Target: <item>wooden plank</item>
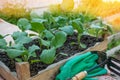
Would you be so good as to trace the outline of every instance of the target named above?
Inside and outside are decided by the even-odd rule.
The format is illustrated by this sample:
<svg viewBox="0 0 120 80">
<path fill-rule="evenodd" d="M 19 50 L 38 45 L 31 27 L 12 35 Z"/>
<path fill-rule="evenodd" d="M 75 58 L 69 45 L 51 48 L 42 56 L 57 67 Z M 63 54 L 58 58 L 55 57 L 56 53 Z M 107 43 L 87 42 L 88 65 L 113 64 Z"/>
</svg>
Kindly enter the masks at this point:
<svg viewBox="0 0 120 80">
<path fill-rule="evenodd" d="M 19 63 L 16 63 L 16 67 L 17 75 L 19 80 L 26 80 L 30 78 L 30 72 L 29 63 L 27 62 L 23 62 Z"/>
<path fill-rule="evenodd" d="M 62 65 L 66 62 L 67 58 L 66 60 L 63 60 L 57 63 L 52 65 L 53 66 L 50 66 L 46 69 L 42 71 L 40 71 L 37 75 L 32 77 L 29 79 L 27 80 L 54 80 L 55 77 L 59 70 L 59 69 L 61 66 Z"/>
<path fill-rule="evenodd" d="M 114 53 L 120 50 L 120 45 L 117 46 L 111 49 L 106 52 L 107 54 L 107 56 L 112 56 L 114 54 L 116 54 Z"/>
<path fill-rule="evenodd" d="M 85 51 L 105 51 L 107 48 L 108 43 L 108 39 L 106 39 L 102 42 L 98 43 L 94 46 L 90 48 L 87 50 Z"/>
<path fill-rule="evenodd" d="M 15 77 L 6 65 L 5 67 L 5 64 L 0 61 L 0 74 L 4 79 L 9 80 L 18 80 L 16 76 Z"/>
</svg>

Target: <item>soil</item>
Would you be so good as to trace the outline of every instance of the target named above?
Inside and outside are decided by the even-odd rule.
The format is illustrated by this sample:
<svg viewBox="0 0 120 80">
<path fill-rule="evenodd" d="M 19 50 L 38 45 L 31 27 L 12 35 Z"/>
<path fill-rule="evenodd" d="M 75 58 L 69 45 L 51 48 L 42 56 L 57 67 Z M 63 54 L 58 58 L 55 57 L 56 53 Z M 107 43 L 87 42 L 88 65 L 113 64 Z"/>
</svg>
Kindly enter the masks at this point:
<svg viewBox="0 0 120 80">
<path fill-rule="evenodd" d="M 88 48 L 95 45 L 97 42 L 100 42 L 104 40 L 102 38 L 98 38 L 87 35 L 84 35 L 82 36 L 80 41 L 82 41 L 80 42 L 84 44 L 88 47 L 84 48 L 78 47 L 79 45 L 77 42 L 77 37 L 76 39 L 77 35 L 77 34 L 72 35 L 74 36 L 68 36 L 66 42 L 65 42 L 63 47 L 57 49 L 58 56 L 55 61 L 56 62 L 60 61 L 61 60 L 69 57 L 79 52 L 83 51 Z M 65 56 L 64 54 L 64 56 L 58 53 L 63 53 L 67 55 Z M 73 43 L 75 44 L 70 44 Z"/>
<path fill-rule="evenodd" d="M 1 60 L 4 64 L 5 62 L 5 65 L 9 67 L 11 71 L 15 71 L 15 60 L 10 59 L 6 54 L 6 52 L 0 51 L 0 62 Z"/>
<path fill-rule="evenodd" d="M 75 54 L 76 53 L 80 52 L 88 48 L 89 47 L 94 46 L 95 44 L 95 43 L 103 41 L 103 40 L 102 38 L 98 38 L 87 35 L 84 35 L 82 36 L 80 41 L 82 41 L 80 42 L 84 44 L 88 47 L 84 48 L 78 47 L 77 38 L 77 33 L 73 33 L 75 34 L 71 36 L 68 36 L 66 41 L 62 47 L 57 49 L 56 53 L 57 55 L 57 57 L 54 62 L 55 63 L 59 61 L 67 58 Z M 7 66 L 9 67 L 11 71 L 15 71 L 15 61 L 8 58 L 8 57 L 5 52 L 0 52 L 0 61 L 4 62 L 6 66 Z M 41 62 L 35 62 L 37 63 L 30 64 L 30 68 L 31 76 L 32 76 L 36 75 L 39 71 L 44 69 L 50 65 L 45 64 Z M 39 40 L 37 39 L 36 39 L 31 42 L 23 45 L 27 48 L 27 49 L 34 44 L 40 46 L 39 44 Z M 36 54 L 39 56 L 41 52 L 41 50 L 36 50 Z M 36 59 L 34 58 L 32 58 L 31 56 L 30 60 L 32 59 Z M 44 46 L 43 49 L 45 48 Z M 38 58 L 40 57 L 35 57 Z"/>
</svg>

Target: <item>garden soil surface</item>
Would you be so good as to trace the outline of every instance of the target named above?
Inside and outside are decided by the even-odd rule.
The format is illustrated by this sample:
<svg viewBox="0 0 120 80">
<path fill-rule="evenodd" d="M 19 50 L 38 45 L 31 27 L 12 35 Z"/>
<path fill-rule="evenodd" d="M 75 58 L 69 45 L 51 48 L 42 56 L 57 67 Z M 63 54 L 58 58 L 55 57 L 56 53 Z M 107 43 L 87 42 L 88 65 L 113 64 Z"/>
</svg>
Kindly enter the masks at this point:
<svg viewBox="0 0 120 80">
<path fill-rule="evenodd" d="M 82 41 L 80 42 L 86 45 L 86 48 L 83 48 L 79 47 L 78 43 L 77 42 L 77 33 L 73 33 L 75 34 L 71 36 L 67 36 L 67 40 L 66 41 L 62 47 L 57 49 L 56 54 L 57 56 L 54 62 L 55 63 L 62 60 L 67 58 L 79 52 L 83 51 L 88 48 L 95 45 L 97 42 L 100 42 L 104 40 L 102 38 L 98 38 L 87 35 L 84 35 L 82 36 L 80 41 Z M 48 67 L 50 65 L 45 64 L 41 62 L 35 62 L 37 63 L 30 64 L 30 68 L 31 76 L 34 76 L 35 75 L 40 71 Z M 0 52 L 0 62 L 1 60 L 4 64 L 5 62 L 5 65 L 9 67 L 11 71 L 15 71 L 15 60 L 11 60 L 6 54 L 5 52 Z M 34 44 L 40 46 L 39 43 L 38 39 L 36 39 L 31 42 L 24 45 L 27 49 L 28 47 L 33 45 Z M 40 50 L 36 50 L 37 57 L 38 56 L 39 56 L 42 51 Z M 32 60 L 38 58 L 40 57 L 32 58 L 34 57 L 32 57 L 29 59 Z M 44 46 L 43 49 L 45 48 Z"/>
</svg>

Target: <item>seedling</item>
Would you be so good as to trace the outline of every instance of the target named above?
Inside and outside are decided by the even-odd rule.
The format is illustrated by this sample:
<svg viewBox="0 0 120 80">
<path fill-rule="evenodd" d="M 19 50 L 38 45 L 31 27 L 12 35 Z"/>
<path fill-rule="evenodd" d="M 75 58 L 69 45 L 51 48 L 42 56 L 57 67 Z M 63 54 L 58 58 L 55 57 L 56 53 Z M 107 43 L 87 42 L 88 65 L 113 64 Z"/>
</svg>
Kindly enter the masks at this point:
<svg viewBox="0 0 120 80">
<path fill-rule="evenodd" d="M 98 19 L 96 20 L 91 23 L 89 28 L 88 29 L 89 34 L 90 34 L 96 37 L 100 37 L 104 38 L 111 34 L 113 34 L 113 30 L 112 30 L 111 26 L 105 23 L 100 19 Z"/>
<path fill-rule="evenodd" d="M 77 37 L 79 46 L 83 48 L 86 48 L 86 45 L 80 42 L 81 37 L 85 32 L 85 27 L 84 29 L 83 24 L 78 20 L 80 19 L 75 19 L 77 20 L 72 21 L 72 25 L 75 30 L 77 30 L 78 34 L 78 36 Z"/>
<path fill-rule="evenodd" d="M 31 30 L 38 33 L 38 38 L 40 41 L 40 46 L 41 50 L 43 45 L 44 46 L 48 49 L 43 49 L 43 50 L 40 56 L 40 61 L 45 62 L 43 63 L 49 64 L 53 62 L 55 58 L 56 49 L 62 46 L 66 40 L 66 39 L 67 34 L 65 33 L 72 34 L 73 33 L 72 30 L 71 31 L 72 33 L 69 33 L 65 31 L 65 29 L 69 30 L 70 32 L 70 29 L 69 28 L 73 29 L 70 27 L 68 27 L 64 29 L 64 27 L 59 30 L 54 31 L 50 30 L 51 31 L 47 30 L 47 29 L 43 24 L 43 22 L 46 20 L 36 19 L 32 19 L 32 20 L 29 25 L 31 25 L 30 31 Z M 15 42 L 18 41 L 20 40 L 15 40 Z"/>
<path fill-rule="evenodd" d="M 116 40 L 115 39 L 114 37 L 111 42 L 111 43 L 108 44 L 108 50 L 109 50 L 119 45 L 120 45 L 120 39 Z"/>
</svg>

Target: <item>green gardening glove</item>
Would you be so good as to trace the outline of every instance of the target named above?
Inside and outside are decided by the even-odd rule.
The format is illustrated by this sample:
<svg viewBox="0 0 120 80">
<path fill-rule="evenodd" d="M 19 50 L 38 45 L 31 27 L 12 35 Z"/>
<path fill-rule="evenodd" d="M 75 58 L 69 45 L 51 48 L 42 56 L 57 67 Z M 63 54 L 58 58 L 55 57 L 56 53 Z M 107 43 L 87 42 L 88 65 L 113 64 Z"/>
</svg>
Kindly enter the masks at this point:
<svg viewBox="0 0 120 80">
<path fill-rule="evenodd" d="M 87 70 L 96 65 L 97 65 L 96 61 L 98 58 L 97 52 L 96 54 L 92 54 L 91 52 L 87 52 L 87 53 L 82 54 L 71 59 L 64 64 L 60 69 L 60 73 L 57 75 L 56 80 L 66 80 L 70 78 L 71 78 L 77 74 L 82 71 Z M 105 74 L 106 72 L 105 71 L 101 72 L 98 72 L 102 70 L 100 67 L 100 69 L 98 68 L 97 70 L 93 70 L 90 74 L 85 77 L 87 78 L 84 78 L 85 80 L 89 78 L 89 79 L 93 79 L 91 78 L 90 77 L 96 76 L 100 74 Z"/>
<path fill-rule="evenodd" d="M 57 75 L 56 80 L 65 80 L 72 77 L 76 74 L 80 72 L 84 69 L 90 66 L 90 67 L 93 66 L 95 61 L 98 57 L 96 54 L 92 54 L 93 53 L 89 52 L 85 54 L 82 54 L 73 58 L 67 62 L 66 63 L 66 64 L 61 67 L 60 70 L 61 71 L 60 74 Z M 90 59 L 91 63 L 87 63 L 87 64 L 84 62 L 88 62 Z M 92 56 L 94 55 L 95 57 Z M 84 60 L 85 58 L 86 60 Z M 87 59 L 88 61 L 86 61 Z M 90 56 L 92 57 L 89 57 Z M 90 58 L 87 58 L 88 57 Z"/>
</svg>

